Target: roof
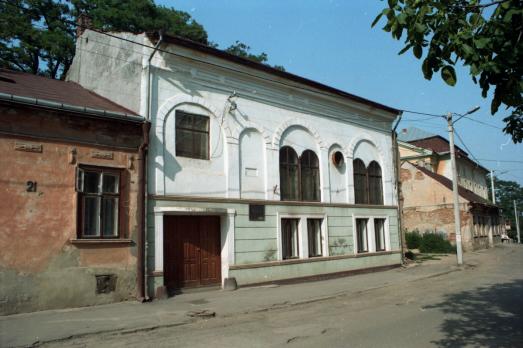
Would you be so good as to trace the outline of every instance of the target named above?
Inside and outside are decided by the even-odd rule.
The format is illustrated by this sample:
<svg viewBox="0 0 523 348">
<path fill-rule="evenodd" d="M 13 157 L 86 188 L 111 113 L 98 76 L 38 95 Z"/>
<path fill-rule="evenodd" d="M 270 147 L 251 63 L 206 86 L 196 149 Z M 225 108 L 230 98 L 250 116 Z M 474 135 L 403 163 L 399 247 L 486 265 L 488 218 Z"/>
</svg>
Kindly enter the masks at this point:
<svg viewBox="0 0 523 348">
<path fill-rule="evenodd" d="M 414 127 L 410 127 L 408 128 L 404 128 L 399 132 L 398 136 L 398 140 L 405 142 L 408 142 L 420 139 L 427 138 L 431 137 L 436 135 L 437 134 L 430 133 L 424 130 Z"/>
<path fill-rule="evenodd" d="M 469 190 L 459 185 L 458 186 L 458 192 L 461 197 L 472 203 L 478 203 L 491 206 L 494 205 L 489 201 Z M 424 174 L 432 178 L 449 189 L 449 191 L 453 189 L 452 185 L 452 181 L 444 176 L 440 175 L 429 170 L 421 166 L 419 166 L 413 163 L 409 162 L 411 164 Z"/>
<path fill-rule="evenodd" d="M 402 111 L 355 95 L 349 93 L 294 74 L 277 69 L 270 66 L 237 56 L 221 50 L 190 40 L 176 36 L 163 34 L 163 42 L 177 45 L 204 53 L 245 66 L 276 76 L 311 87 L 326 92 L 340 96 L 356 102 L 360 103 L 395 114 L 398 114 Z M 149 32 L 145 34 L 154 42 L 159 41 L 159 34 L 156 32 Z"/>
<path fill-rule="evenodd" d="M 47 101 L 78 107 L 124 114 L 127 116 L 138 116 L 136 113 L 97 94 L 82 87 L 78 84 L 73 82 L 52 79 L 28 73 L 4 69 L 0 69 L 0 93 L 13 96 L 30 98 L 38 100 Z"/>
<path fill-rule="evenodd" d="M 450 152 L 450 145 L 447 139 L 446 139 L 441 136 L 437 135 L 433 135 L 433 136 L 426 138 L 410 141 L 408 142 L 411 144 L 423 148 L 429 149 L 439 154 L 444 154 Z M 459 156 L 463 156 L 468 157 L 468 154 L 462 149 L 455 145 L 456 154 Z"/>
</svg>

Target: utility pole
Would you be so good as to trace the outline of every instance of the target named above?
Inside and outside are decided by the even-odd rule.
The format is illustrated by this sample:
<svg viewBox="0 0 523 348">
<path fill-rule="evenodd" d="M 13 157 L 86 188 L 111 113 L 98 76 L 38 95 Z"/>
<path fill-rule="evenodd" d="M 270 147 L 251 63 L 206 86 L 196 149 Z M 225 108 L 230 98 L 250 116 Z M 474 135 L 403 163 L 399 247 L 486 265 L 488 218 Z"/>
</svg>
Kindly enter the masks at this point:
<svg viewBox="0 0 523 348">
<path fill-rule="evenodd" d="M 495 205 L 496 203 L 495 193 L 494 184 L 494 174 L 493 170 L 490 171 L 491 183 L 492 199 L 493 204 Z"/>
<path fill-rule="evenodd" d="M 454 203 L 454 212 L 455 234 L 457 253 L 457 261 L 458 265 L 462 265 L 463 263 L 462 247 L 461 232 L 461 226 L 459 204 L 458 184 L 457 171 L 457 167 L 455 155 L 454 138 L 454 127 L 452 118 L 452 114 L 450 111 L 447 115 L 448 129 L 449 133 L 450 151 L 451 156 L 452 178 L 453 193 Z"/>
<path fill-rule="evenodd" d="M 516 200 L 513 200 L 514 207 L 515 219 L 517 233 L 517 237 L 518 243 L 519 245 L 521 242 L 519 220 L 518 212 L 517 209 Z"/>
</svg>

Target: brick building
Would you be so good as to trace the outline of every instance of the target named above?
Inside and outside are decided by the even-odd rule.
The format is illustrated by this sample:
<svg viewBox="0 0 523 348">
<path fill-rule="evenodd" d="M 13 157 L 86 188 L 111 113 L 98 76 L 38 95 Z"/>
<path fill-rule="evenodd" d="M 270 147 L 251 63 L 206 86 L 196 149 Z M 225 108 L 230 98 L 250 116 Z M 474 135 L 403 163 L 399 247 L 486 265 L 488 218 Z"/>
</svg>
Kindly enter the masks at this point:
<svg viewBox="0 0 523 348">
<path fill-rule="evenodd" d="M 0 314 L 100 304 L 134 298 L 140 290 L 137 281 L 140 254 L 139 239 L 142 207 L 139 198 L 141 175 L 140 149 L 144 149 L 143 132 L 148 130 L 146 123 L 134 113 L 71 82 L 58 81 L 19 72 L 0 70 L 0 219 Z"/>
<path fill-rule="evenodd" d="M 410 231 L 417 230 L 421 233 L 431 232 L 442 233 L 446 235 L 450 241 L 455 242 L 455 234 L 453 206 L 452 179 L 449 142 L 440 136 L 427 133 L 418 129 L 410 128 L 399 133 L 399 147 L 401 163 L 400 175 L 402 204 L 402 225 L 404 229 Z M 488 247 L 501 240 L 502 229 L 501 210 L 488 200 L 488 186 L 486 176 L 489 171 L 471 159 L 465 151 L 455 146 L 458 177 L 459 206 L 461 213 L 461 231 L 464 250 L 471 250 Z"/>
</svg>

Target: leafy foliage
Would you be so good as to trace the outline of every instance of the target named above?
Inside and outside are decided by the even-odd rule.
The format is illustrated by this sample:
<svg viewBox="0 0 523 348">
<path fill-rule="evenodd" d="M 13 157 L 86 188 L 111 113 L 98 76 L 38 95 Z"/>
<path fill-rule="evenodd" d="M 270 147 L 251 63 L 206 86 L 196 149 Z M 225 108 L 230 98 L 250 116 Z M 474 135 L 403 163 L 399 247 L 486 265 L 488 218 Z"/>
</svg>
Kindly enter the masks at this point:
<svg viewBox="0 0 523 348">
<path fill-rule="evenodd" d="M 237 40 L 234 44 L 225 49 L 226 52 L 233 54 L 240 57 L 244 58 L 263 64 L 267 65 L 268 58 L 267 53 L 263 52 L 259 54 L 254 54 L 250 53 L 251 47 Z M 285 71 L 283 66 L 276 65 L 273 67 L 281 71 Z"/>
<path fill-rule="evenodd" d="M 517 239 L 516 232 L 516 223 L 515 219 L 513 202 L 515 200 L 519 210 L 523 210 L 523 187 L 516 182 L 502 180 L 495 177 L 494 179 L 495 185 L 496 203 L 502 210 L 504 218 L 510 220 L 511 229 L 508 233 L 510 238 Z M 523 232 L 523 219 L 520 219 L 520 228 Z"/>
<path fill-rule="evenodd" d="M 146 31 L 164 30 L 168 34 L 179 36 L 214 47 L 217 45 L 209 41 L 206 30 L 187 13 L 170 8 L 156 5 L 152 0 L 62 0 L 0 0 L 0 67 L 43 75 L 57 79 L 64 78 L 72 62 L 75 51 L 76 29 L 76 19 L 81 14 L 86 14 L 91 20 L 94 28 L 104 31 L 127 31 L 136 33 Z M 238 41 L 226 50 L 232 53 L 265 64 L 269 57 L 264 53 L 257 55 L 249 53 L 250 47 Z"/>
<path fill-rule="evenodd" d="M 454 67 L 459 61 L 469 67 L 472 80 L 480 85 L 484 99 L 490 88 L 495 88 L 491 104 L 491 113 L 495 115 L 502 103 L 512 113 L 503 119 L 506 124 L 504 132 L 511 135 L 515 143 L 523 142 L 523 83 L 522 79 L 523 63 L 522 33 L 523 29 L 523 0 L 490 0 L 487 4 L 477 0 L 388 0 L 388 6 L 377 16 L 371 26 L 375 26 L 384 15 L 387 20 L 383 30 L 390 32 L 393 38 L 399 40 L 406 34 L 405 41 L 406 46 L 398 53 L 403 54 L 411 49 L 415 57 L 420 59 L 424 56 L 421 66 L 425 78 L 430 80 L 434 73 L 440 72 L 442 79 L 452 87 L 458 82 Z"/>
<path fill-rule="evenodd" d="M 66 22 L 71 18 L 70 8 L 67 4 L 50 1 L 35 1 L 18 0 L 10 3 L 0 2 L 0 66 L 12 69 L 45 75 L 54 78 L 62 77 L 68 69 L 72 62 L 74 51 L 74 27 Z"/>
<path fill-rule="evenodd" d="M 445 237 L 442 233 L 425 233 L 422 237 L 419 248 L 420 252 L 425 253 L 455 253 L 455 247 L 451 245 L 449 241 Z"/>
<path fill-rule="evenodd" d="M 422 237 L 419 232 L 418 230 L 411 232 L 405 232 L 405 237 L 408 250 L 409 249 L 418 249 L 421 243 Z"/>
</svg>

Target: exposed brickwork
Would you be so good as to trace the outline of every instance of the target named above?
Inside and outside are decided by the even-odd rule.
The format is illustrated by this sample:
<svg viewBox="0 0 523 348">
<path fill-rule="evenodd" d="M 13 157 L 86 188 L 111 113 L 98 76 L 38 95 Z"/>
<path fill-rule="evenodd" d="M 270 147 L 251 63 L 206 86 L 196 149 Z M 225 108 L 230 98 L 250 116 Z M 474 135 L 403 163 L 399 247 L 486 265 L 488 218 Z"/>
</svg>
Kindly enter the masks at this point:
<svg viewBox="0 0 523 348">
<path fill-rule="evenodd" d="M 72 244 L 71 240 L 77 239 L 77 194 L 75 189 L 76 171 L 78 163 L 122 169 L 121 209 L 119 230 L 122 238 L 134 239 L 137 232 L 137 178 L 136 163 L 130 168 L 137 158 L 137 148 L 140 141 L 140 124 L 131 125 L 110 121 L 80 118 L 76 115 L 72 117 L 47 111 L 20 107 L 0 106 L 0 230 L 0 278 L 3 284 L 0 288 L 0 298 L 4 302 L 0 313 L 8 313 L 104 303 L 127 299 L 134 296 L 136 267 L 135 246 L 129 243 L 115 244 Z M 96 296 L 95 291 L 96 280 L 94 276 L 98 274 L 116 274 L 118 279 L 115 293 Z M 42 152 L 20 151 L 15 149 L 16 143 L 36 145 L 31 147 Z M 113 159 L 92 158 L 95 151 L 112 153 Z M 27 181 L 37 182 L 35 192 L 27 192 Z M 74 142 L 69 139 L 78 139 L 81 143 Z M 21 136 L 14 133 L 30 135 Z"/>
</svg>

